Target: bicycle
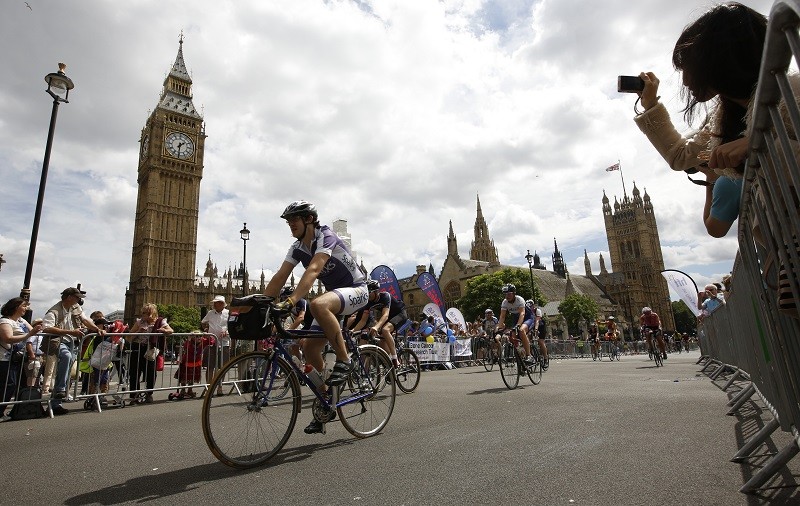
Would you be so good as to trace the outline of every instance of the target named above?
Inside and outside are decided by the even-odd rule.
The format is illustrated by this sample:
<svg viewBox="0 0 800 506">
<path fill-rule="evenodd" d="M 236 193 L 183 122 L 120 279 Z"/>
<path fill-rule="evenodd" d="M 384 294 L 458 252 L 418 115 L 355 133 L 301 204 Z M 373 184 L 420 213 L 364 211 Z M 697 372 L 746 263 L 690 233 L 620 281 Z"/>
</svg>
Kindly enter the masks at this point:
<svg viewBox="0 0 800 506">
<path fill-rule="evenodd" d="M 531 345 L 533 361 L 533 365 L 527 365 L 524 360 L 525 352 L 518 334 L 518 329 L 515 327 L 501 337 L 501 354 L 499 364 L 500 364 L 501 376 L 508 389 L 515 389 L 518 385 L 519 379 L 521 375 L 526 374 L 534 385 L 541 383 L 542 373 L 541 357 L 538 349 Z"/>
<path fill-rule="evenodd" d="M 478 339 L 476 343 L 476 353 L 477 361 L 481 362 L 487 372 L 492 370 L 494 365 L 499 359 L 497 352 L 492 345 L 492 338 L 487 336 Z"/>
<path fill-rule="evenodd" d="M 619 348 L 616 343 L 617 342 L 611 341 L 609 341 L 609 357 L 612 362 L 616 359 L 618 362 L 620 359 L 620 352 Z"/>
<path fill-rule="evenodd" d="M 647 340 L 649 360 L 650 359 L 654 360 L 656 367 L 660 367 L 663 366 L 663 359 L 661 354 L 656 345 L 656 337 L 652 334 L 655 332 L 651 329 L 645 329 L 646 333 L 645 335 Z"/>
<path fill-rule="evenodd" d="M 343 335 L 354 366 L 344 384 L 322 390 L 322 379 L 313 372 L 307 376 L 298 366 L 286 348 L 300 338 L 324 338 L 324 332 L 313 330 L 285 330 L 279 323 L 285 312 L 275 309 L 272 297 L 256 294 L 232 302 L 232 306 L 237 305 L 251 306 L 248 323 L 255 327 L 251 338 L 259 339 L 276 333 L 273 347 L 267 350 L 249 352 L 232 358 L 217 371 L 206 392 L 201 413 L 203 436 L 213 455 L 223 463 L 235 468 L 246 469 L 265 463 L 279 452 L 289 439 L 301 410 L 300 378 L 315 396 L 311 408 L 314 419 L 324 424 L 333 420 L 337 415 L 344 428 L 355 437 L 364 438 L 377 434 L 386 426 L 392 414 L 396 396 L 391 359 L 382 349 L 373 345 L 356 346 L 349 332 L 343 329 Z M 213 394 L 220 388 L 227 390 L 221 397 Z M 244 379 L 240 379 L 239 371 L 245 371 Z M 242 323 L 246 320 L 243 316 L 249 311 L 242 311 Z M 380 384 L 384 383 L 382 392 L 377 390 Z"/>
</svg>

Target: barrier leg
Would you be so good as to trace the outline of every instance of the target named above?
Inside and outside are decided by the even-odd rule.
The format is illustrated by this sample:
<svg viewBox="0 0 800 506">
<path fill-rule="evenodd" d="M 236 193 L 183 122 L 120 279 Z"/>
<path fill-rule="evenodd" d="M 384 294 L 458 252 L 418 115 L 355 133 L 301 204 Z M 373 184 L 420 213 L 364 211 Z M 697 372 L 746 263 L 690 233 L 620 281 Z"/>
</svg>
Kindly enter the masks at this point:
<svg viewBox="0 0 800 506">
<path fill-rule="evenodd" d="M 722 388 L 723 391 L 726 391 L 733 383 L 735 381 L 739 378 L 741 374 L 741 370 L 737 368 L 734 374 L 730 377 L 728 381 Z"/>
<path fill-rule="evenodd" d="M 731 462 L 743 462 L 753 451 L 767 440 L 770 436 L 779 426 L 779 422 L 774 418 L 769 422 L 750 439 L 743 446 L 735 455 L 731 460 Z"/>
<path fill-rule="evenodd" d="M 714 381 L 729 367 L 725 364 L 720 364 L 720 365 L 710 376 L 710 380 Z"/>
<path fill-rule="evenodd" d="M 731 408 L 726 414 L 729 416 L 733 416 L 749 399 L 756 390 L 751 382 L 750 388 L 749 386 L 744 392 L 750 392 L 737 397 L 738 400 L 733 404 Z"/>
<path fill-rule="evenodd" d="M 709 359 L 705 364 L 703 368 L 699 371 L 702 373 L 706 371 L 711 365 L 715 365 L 717 363 L 713 360 Z"/>
<path fill-rule="evenodd" d="M 706 362 L 707 364 L 710 360 L 710 357 L 705 355 L 701 355 L 699 359 L 697 360 L 696 365 L 698 365 L 702 362 Z"/>
<path fill-rule="evenodd" d="M 755 386 L 751 383 L 745 388 L 741 390 L 729 401 L 728 406 L 732 406 L 736 404 L 742 397 L 747 398 L 751 397 L 755 392 Z"/>
<path fill-rule="evenodd" d="M 740 492 L 745 493 L 750 493 L 764 485 L 767 481 L 790 461 L 800 450 L 796 441 L 794 439 L 779 452 L 754 476 L 740 488 Z"/>
</svg>

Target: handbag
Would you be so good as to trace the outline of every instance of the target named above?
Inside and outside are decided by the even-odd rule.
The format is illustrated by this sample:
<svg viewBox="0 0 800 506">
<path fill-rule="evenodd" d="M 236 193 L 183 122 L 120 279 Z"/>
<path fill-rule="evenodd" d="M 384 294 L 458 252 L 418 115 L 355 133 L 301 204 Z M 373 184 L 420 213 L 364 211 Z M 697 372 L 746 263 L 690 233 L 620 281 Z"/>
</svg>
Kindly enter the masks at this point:
<svg viewBox="0 0 800 506">
<path fill-rule="evenodd" d="M 95 369 L 102 370 L 107 369 L 116 353 L 116 349 L 118 346 L 108 341 L 102 341 L 93 352 L 89 361 L 91 367 Z"/>
<path fill-rule="evenodd" d="M 160 372 L 164 370 L 164 363 L 165 363 L 163 354 L 159 354 L 156 358 L 155 363 L 156 361 L 155 367 L 156 372 Z"/>
<path fill-rule="evenodd" d="M 152 346 L 149 346 L 144 356 L 145 359 L 149 361 L 155 361 L 160 352 L 161 351 L 157 348 Z"/>
<path fill-rule="evenodd" d="M 10 358 L 11 364 L 20 364 L 24 361 L 25 355 L 24 349 L 20 345 L 14 344 L 10 349 L 11 354 Z"/>
</svg>

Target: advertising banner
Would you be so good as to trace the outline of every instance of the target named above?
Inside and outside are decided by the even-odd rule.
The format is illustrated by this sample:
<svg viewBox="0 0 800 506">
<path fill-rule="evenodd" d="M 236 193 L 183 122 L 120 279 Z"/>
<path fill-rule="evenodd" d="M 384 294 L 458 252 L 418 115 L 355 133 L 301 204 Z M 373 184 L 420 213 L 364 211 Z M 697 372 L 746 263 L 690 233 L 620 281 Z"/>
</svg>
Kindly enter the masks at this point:
<svg viewBox="0 0 800 506">
<path fill-rule="evenodd" d="M 387 266 L 383 265 L 379 265 L 372 270 L 370 274 L 370 278 L 376 280 L 380 283 L 381 291 L 387 292 L 396 299 L 402 301 L 402 295 L 399 283 L 393 270 Z"/>
<path fill-rule="evenodd" d="M 438 306 L 441 315 L 445 315 L 446 309 L 440 288 L 434 276 L 428 272 L 424 272 L 417 278 L 417 283 L 420 288 L 429 298 L 432 302 Z"/>
<path fill-rule="evenodd" d="M 699 315 L 701 311 L 697 308 L 698 298 L 698 289 L 696 284 L 692 278 L 682 271 L 671 269 L 660 271 L 665 278 L 670 288 L 677 293 L 680 298 L 689 308 L 695 316 Z"/>
</svg>

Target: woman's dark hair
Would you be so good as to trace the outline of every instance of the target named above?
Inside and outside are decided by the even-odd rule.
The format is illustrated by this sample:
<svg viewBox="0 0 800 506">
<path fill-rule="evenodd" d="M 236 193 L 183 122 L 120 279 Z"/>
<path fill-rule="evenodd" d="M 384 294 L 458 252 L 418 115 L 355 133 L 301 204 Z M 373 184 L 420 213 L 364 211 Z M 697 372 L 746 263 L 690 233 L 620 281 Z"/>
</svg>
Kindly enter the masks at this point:
<svg viewBox="0 0 800 506">
<path fill-rule="evenodd" d="M 19 306 L 25 302 L 24 298 L 18 297 L 14 297 L 6 302 L 0 309 L 0 314 L 4 317 L 8 317 L 12 316 Z"/>
<path fill-rule="evenodd" d="M 695 92 L 702 96 L 713 90 L 719 94 L 721 117 L 720 132 L 712 132 L 721 138 L 722 143 L 729 142 L 741 136 L 746 127 L 745 121 L 746 109 L 731 99 L 749 100 L 756 88 L 766 36 L 767 18 L 756 11 L 737 2 L 729 2 L 714 7 L 684 29 L 673 50 L 673 66 L 688 77 Z M 687 122 L 691 123 L 699 103 L 693 94 L 684 89 L 686 100 L 684 111 Z"/>
</svg>

